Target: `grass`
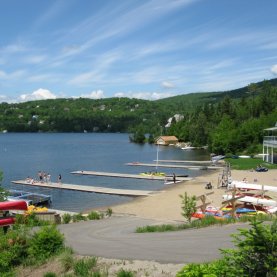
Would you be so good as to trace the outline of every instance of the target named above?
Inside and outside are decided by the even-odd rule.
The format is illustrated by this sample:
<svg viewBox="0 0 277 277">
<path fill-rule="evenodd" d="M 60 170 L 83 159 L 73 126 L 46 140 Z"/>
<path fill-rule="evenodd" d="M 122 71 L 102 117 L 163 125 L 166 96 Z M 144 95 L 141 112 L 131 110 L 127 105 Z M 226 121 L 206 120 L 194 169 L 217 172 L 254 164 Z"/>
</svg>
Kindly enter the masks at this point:
<svg viewBox="0 0 277 277">
<path fill-rule="evenodd" d="M 232 169 L 241 170 L 251 170 L 251 169 L 255 170 L 258 165 L 260 165 L 269 169 L 277 169 L 277 165 L 275 164 L 271 164 L 263 161 L 262 159 L 258 158 L 240 158 L 236 159 L 228 158 L 224 160 L 229 163 Z"/>
<path fill-rule="evenodd" d="M 252 216 L 244 216 L 238 219 L 231 218 L 227 218 L 223 220 L 221 220 L 217 219 L 212 216 L 206 216 L 205 218 L 197 220 L 192 221 L 191 223 L 179 224 L 149 225 L 141 227 L 137 227 L 136 229 L 136 233 L 160 232 L 177 231 L 188 229 L 198 228 L 202 228 L 214 225 L 223 225 L 230 224 L 238 222 L 249 222 L 254 217 Z M 272 221 L 272 215 L 266 215 L 258 214 L 260 215 L 256 215 L 256 218 L 263 221 Z"/>
</svg>

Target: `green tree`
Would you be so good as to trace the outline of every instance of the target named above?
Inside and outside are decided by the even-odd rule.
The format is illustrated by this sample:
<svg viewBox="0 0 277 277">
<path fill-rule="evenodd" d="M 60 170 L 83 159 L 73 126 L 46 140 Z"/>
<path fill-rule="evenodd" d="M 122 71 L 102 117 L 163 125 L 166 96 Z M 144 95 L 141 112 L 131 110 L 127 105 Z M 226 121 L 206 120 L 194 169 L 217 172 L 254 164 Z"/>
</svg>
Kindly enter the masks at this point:
<svg viewBox="0 0 277 277">
<path fill-rule="evenodd" d="M 232 236 L 235 238 L 234 244 L 235 242 L 236 249 L 231 249 L 221 250 L 223 258 L 210 263 L 198 264 L 187 264 L 182 270 L 177 273 L 176 277 L 198 277 L 202 276 L 211 277 L 235 277 L 239 276 L 244 277 L 277 277 L 277 218 L 275 217 L 272 223 L 266 223 L 259 221 L 255 218 L 252 221 L 250 229 L 240 229 L 240 233 Z"/>
<path fill-rule="evenodd" d="M 180 195 L 180 196 L 182 200 L 182 214 L 185 218 L 186 219 L 190 222 L 191 222 L 191 220 L 193 213 L 195 213 L 197 209 L 196 206 L 196 196 L 189 197 L 187 194 L 187 192 L 186 192 L 182 195 Z"/>
<path fill-rule="evenodd" d="M 224 258 L 226 259 L 231 270 L 238 272 L 239 270 L 243 270 L 243 276 L 265 276 L 270 277 L 277 276 L 277 218 L 275 218 L 271 225 L 257 220 L 255 217 L 251 224 L 252 228 L 249 230 L 245 229 L 241 229 L 239 235 L 233 235 L 237 249 L 233 250 L 223 250 Z"/>
</svg>

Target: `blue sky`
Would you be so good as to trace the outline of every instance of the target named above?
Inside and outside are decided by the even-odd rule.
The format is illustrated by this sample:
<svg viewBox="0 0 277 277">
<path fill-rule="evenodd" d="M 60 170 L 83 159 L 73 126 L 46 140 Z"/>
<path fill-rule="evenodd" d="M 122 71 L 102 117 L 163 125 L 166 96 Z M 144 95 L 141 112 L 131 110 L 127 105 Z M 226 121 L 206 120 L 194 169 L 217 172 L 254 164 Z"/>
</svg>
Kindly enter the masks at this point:
<svg viewBox="0 0 277 277">
<path fill-rule="evenodd" d="M 38 99 L 80 97 L 97 98 L 112 97 L 132 97 L 153 100 L 181 94 L 196 92 L 221 91 L 238 88 L 256 82 L 277 77 L 277 0 L 148 0 L 26 0 L 0 0 L 0 102 L 19 102 Z"/>
</svg>

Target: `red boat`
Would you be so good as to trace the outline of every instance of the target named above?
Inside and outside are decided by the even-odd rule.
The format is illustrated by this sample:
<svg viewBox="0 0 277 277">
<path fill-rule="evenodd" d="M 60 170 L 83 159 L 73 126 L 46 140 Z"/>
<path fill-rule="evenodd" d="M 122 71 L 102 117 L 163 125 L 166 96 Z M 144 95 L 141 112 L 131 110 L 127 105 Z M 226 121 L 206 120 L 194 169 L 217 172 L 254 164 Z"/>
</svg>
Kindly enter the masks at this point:
<svg viewBox="0 0 277 277">
<path fill-rule="evenodd" d="M 7 217 L 5 218 L 0 218 L 0 226 L 7 226 L 15 223 L 15 218 L 11 217 Z"/>
<path fill-rule="evenodd" d="M 27 203 L 24 201 L 21 200 L 17 201 L 10 201 L 0 202 L 0 211 L 18 210 L 27 210 Z M 0 219 L 0 226 L 8 226 L 15 223 L 15 218 L 13 217 L 3 217 L 1 218 Z"/>
<path fill-rule="evenodd" d="M 27 210 L 27 203 L 24 201 L 20 200 L 18 201 L 10 201 L 0 202 L 0 209 L 1 211 L 16 210 Z"/>
</svg>

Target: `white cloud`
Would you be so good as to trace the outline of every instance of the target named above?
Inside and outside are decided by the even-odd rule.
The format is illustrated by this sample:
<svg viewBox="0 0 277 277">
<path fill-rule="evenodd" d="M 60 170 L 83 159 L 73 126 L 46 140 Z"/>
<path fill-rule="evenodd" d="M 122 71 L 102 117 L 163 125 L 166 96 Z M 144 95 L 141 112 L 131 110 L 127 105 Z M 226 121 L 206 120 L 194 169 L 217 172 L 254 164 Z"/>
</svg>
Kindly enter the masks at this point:
<svg viewBox="0 0 277 277">
<path fill-rule="evenodd" d="M 88 94 L 83 94 L 79 97 L 85 98 L 98 99 L 104 98 L 104 92 L 101 90 L 95 90 L 97 91 L 93 91 Z"/>
<path fill-rule="evenodd" d="M 23 59 L 24 62 L 30 64 L 36 64 L 40 63 L 46 59 L 46 56 L 44 55 L 35 55 L 31 56 L 28 56 Z"/>
<path fill-rule="evenodd" d="M 273 65 L 271 68 L 271 72 L 275 75 L 277 75 L 277 64 Z"/>
<path fill-rule="evenodd" d="M 37 90 L 30 94 L 23 94 L 19 96 L 19 100 L 24 102 L 27 101 L 40 100 L 51 99 L 55 99 L 57 98 L 56 95 L 55 95 L 49 91 L 50 90 L 40 88 L 40 89 Z"/>
<path fill-rule="evenodd" d="M 0 70 L 0 79 L 6 79 L 7 77 L 7 76 L 6 72 Z"/>
<path fill-rule="evenodd" d="M 168 89 L 173 88 L 176 86 L 171 82 L 167 81 L 163 81 L 161 85 L 162 87 Z"/>
<path fill-rule="evenodd" d="M 116 97 L 124 97 L 140 99 L 151 100 L 156 100 L 160 99 L 174 96 L 175 94 L 168 92 L 131 92 L 123 93 L 125 92 L 120 92 L 113 95 Z"/>
</svg>

